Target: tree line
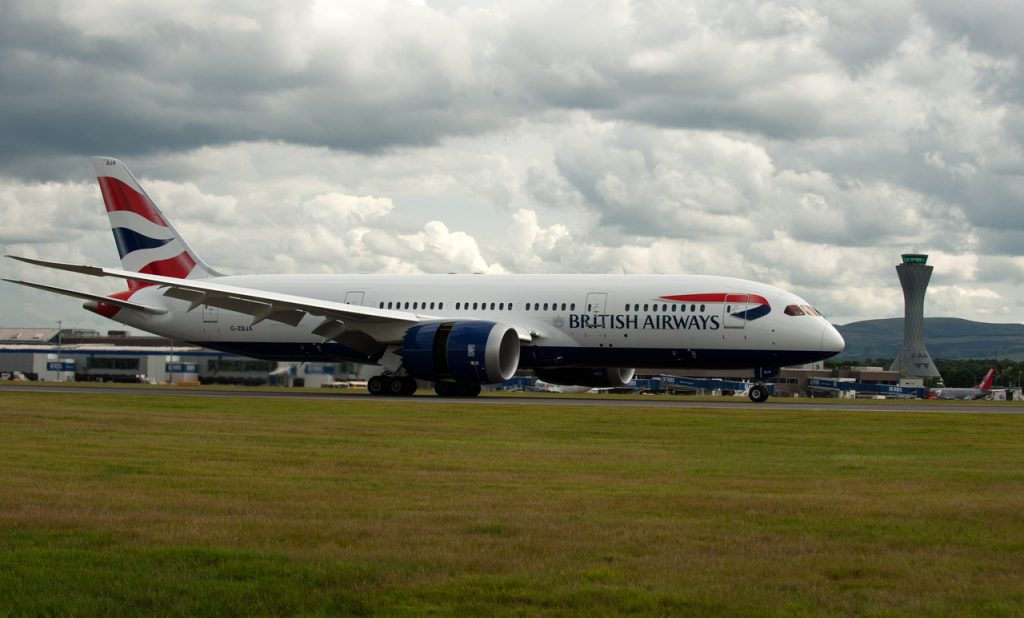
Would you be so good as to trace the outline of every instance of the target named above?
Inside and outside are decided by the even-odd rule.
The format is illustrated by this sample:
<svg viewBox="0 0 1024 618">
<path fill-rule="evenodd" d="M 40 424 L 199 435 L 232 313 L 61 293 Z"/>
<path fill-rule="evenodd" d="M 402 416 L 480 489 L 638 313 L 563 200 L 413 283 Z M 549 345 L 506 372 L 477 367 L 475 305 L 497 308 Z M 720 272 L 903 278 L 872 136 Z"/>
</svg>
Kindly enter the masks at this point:
<svg viewBox="0 0 1024 618">
<path fill-rule="evenodd" d="M 946 387 L 972 387 L 979 384 L 990 368 L 997 369 L 993 384 L 1003 387 L 1020 387 L 1024 372 L 1024 361 L 1016 361 L 1008 359 L 935 359 L 935 365 L 942 377 Z M 879 366 L 887 369 L 893 362 L 894 358 L 874 358 L 854 361 L 849 360 L 825 361 L 826 367 L 832 369 L 846 367 Z M 925 383 L 929 386 L 935 385 Z"/>
</svg>

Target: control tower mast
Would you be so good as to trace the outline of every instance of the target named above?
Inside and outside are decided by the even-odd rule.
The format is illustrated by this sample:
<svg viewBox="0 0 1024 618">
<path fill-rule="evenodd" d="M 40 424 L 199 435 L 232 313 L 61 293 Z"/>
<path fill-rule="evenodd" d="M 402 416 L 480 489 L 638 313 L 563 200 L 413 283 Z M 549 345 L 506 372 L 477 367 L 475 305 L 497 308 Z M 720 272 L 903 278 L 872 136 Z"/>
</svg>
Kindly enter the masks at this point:
<svg viewBox="0 0 1024 618">
<path fill-rule="evenodd" d="M 925 293 L 934 267 L 927 265 L 927 254 L 902 254 L 902 263 L 895 267 L 902 287 L 905 301 L 904 324 L 904 338 L 899 354 L 890 368 L 891 371 L 899 371 L 908 377 L 941 378 L 924 344 L 923 329 L 923 310 Z"/>
</svg>

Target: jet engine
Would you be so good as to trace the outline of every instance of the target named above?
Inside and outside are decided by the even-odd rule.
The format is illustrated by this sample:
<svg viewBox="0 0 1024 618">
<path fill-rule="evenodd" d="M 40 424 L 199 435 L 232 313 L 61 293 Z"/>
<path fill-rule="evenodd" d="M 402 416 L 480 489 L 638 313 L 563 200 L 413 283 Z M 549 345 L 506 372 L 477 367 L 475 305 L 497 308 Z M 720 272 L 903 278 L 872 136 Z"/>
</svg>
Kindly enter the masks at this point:
<svg viewBox="0 0 1024 618">
<path fill-rule="evenodd" d="M 502 382 L 512 377 L 518 367 L 520 355 L 520 342 L 516 330 L 509 325 L 485 321 L 460 321 L 422 324 L 410 328 L 405 334 L 401 353 L 405 370 L 412 376 L 421 380 L 482 384 Z"/>
<path fill-rule="evenodd" d="M 614 388 L 626 386 L 632 379 L 634 375 L 634 369 L 630 368 L 561 368 L 534 369 L 534 372 L 539 379 L 552 384 L 580 386 Z"/>
</svg>

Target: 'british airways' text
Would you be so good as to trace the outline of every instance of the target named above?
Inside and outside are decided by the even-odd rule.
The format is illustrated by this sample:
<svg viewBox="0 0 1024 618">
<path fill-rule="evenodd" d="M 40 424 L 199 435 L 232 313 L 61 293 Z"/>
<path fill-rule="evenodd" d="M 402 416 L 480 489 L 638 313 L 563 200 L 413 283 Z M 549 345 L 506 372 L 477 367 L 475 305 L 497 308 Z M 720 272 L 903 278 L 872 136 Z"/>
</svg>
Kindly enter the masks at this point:
<svg viewBox="0 0 1024 618">
<path fill-rule="evenodd" d="M 720 319 L 718 315 L 688 314 L 684 315 L 669 315 L 665 314 L 655 315 L 615 314 L 569 314 L 569 329 L 650 330 L 718 330 L 720 326 Z"/>
</svg>

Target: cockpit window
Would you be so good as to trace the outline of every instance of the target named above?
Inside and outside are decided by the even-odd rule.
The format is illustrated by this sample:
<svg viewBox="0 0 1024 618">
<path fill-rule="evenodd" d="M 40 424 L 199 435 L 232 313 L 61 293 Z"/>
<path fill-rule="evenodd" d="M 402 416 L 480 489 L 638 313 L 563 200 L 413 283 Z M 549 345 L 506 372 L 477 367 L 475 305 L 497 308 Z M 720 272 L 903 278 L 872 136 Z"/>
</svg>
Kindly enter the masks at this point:
<svg viewBox="0 0 1024 618">
<path fill-rule="evenodd" d="M 801 307 L 797 305 L 790 305 L 785 308 L 784 312 L 786 315 L 797 316 L 805 315 L 805 311 Z"/>
<path fill-rule="evenodd" d="M 814 308 L 810 306 L 804 304 L 802 307 L 807 314 L 818 317 L 822 317 L 822 314 Z"/>
</svg>

